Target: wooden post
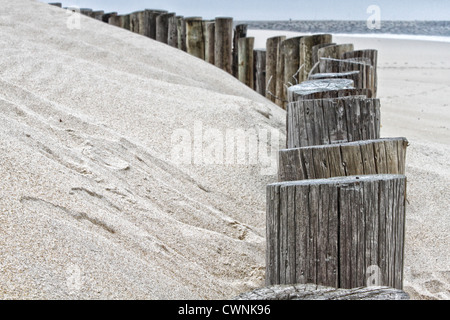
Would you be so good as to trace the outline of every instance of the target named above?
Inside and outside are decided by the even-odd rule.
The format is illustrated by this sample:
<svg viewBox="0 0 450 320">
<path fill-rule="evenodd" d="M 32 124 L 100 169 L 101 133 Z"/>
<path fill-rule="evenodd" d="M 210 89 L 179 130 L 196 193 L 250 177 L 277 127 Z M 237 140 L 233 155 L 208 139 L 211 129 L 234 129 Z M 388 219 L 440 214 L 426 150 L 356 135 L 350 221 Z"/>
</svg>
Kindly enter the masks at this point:
<svg viewBox="0 0 450 320">
<path fill-rule="evenodd" d="M 236 26 L 234 30 L 232 55 L 233 57 L 232 73 L 237 79 L 238 77 L 238 39 L 247 37 L 247 31 L 248 25 L 246 24 L 240 24 Z"/>
<path fill-rule="evenodd" d="M 177 43 L 178 49 L 179 49 L 186 52 L 187 48 L 186 47 L 186 23 L 184 17 L 180 16 L 179 16 L 177 20 L 177 33 L 178 39 Z"/>
<path fill-rule="evenodd" d="M 157 26 L 156 20 L 159 15 L 166 13 L 168 13 L 168 12 L 163 10 L 159 10 L 147 9 L 146 12 L 147 13 L 148 25 L 147 36 L 155 40 L 156 40 L 156 24 Z"/>
<path fill-rule="evenodd" d="M 406 180 L 405 175 L 368 175 L 315 180 L 307 180 L 272 184 L 267 187 L 266 260 L 266 285 L 283 284 L 315 284 L 339 288 L 354 288 L 375 285 L 403 289 L 403 280 L 405 221 Z"/>
<path fill-rule="evenodd" d="M 186 25 L 186 44 L 187 52 L 192 55 L 201 59 L 204 60 L 205 56 L 204 57 L 205 52 L 204 39 L 203 35 L 202 18 L 200 17 L 190 17 L 185 19 Z"/>
<path fill-rule="evenodd" d="M 312 47 L 312 62 L 313 68 L 319 61 L 318 54 L 318 50 L 325 47 L 329 46 L 336 45 L 336 43 L 326 43 L 322 44 L 319 44 Z"/>
<path fill-rule="evenodd" d="M 219 68 L 231 74 L 232 74 L 232 48 L 233 26 L 233 19 L 225 17 L 217 17 L 215 20 L 215 65 Z"/>
<path fill-rule="evenodd" d="M 178 47 L 178 30 L 177 25 L 178 19 L 179 17 L 174 14 L 175 15 L 173 15 L 169 17 L 168 26 L 168 45 L 169 45 L 176 48 Z"/>
<path fill-rule="evenodd" d="M 326 58 L 341 59 L 342 55 L 346 52 L 353 51 L 354 49 L 354 45 L 352 44 L 341 44 L 337 45 L 327 46 L 318 50 L 317 55 L 318 61 L 322 58 Z"/>
<path fill-rule="evenodd" d="M 373 94 L 376 98 L 377 94 L 377 85 L 378 79 L 377 75 L 378 55 L 378 51 L 376 50 L 359 50 L 357 51 L 352 51 L 343 53 L 341 57 L 343 59 L 354 59 L 356 58 L 367 59 L 370 61 L 373 68 L 373 90 L 374 90 Z"/>
<path fill-rule="evenodd" d="M 298 85 L 298 78 L 300 63 L 300 42 L 302 37 L 296 37 L 287 39 L 281 43 L 281 50 L 284 56 L 284 76 L 283 83 L 287 86 Z"/>
<path fill-rule="evenodd" d="M 279 60 L 280 50 L 280 45 L 286 38 L 286 36 L 278 36 L 276 37 L 268 38 L 266 42 L 266 98 L 279 105 L 280 105 L 276 98 L 277 86 L 277 61 Z"/>
<path fill-rule="evenodd" d="M 255 91 L 264 96 L 266 95 L 266 50 L 254 50 L 254 66 L 255 78 L 254 76 Z"/>
<path fill-rule="evenodd" d="M 371 90 L 373 96 L 375 97 L 377 96 L 373 93 L 376 92 L 375 75 L 375 70 L 373 66 L 368 63 L 355 61 L 334 59 L 330 58 L 320 58 L 319 71 L 321 73 L 340 73 L 352 71 L 360 71 L 360 76 L 357 82 L 355 82 L 355 88 L 366 88 Z"/>
<path fill-rule="evenodd" d="M 61 8 L 62 8 L 62 3 L 59 3 L 56 2 L 52 3 L 47 3 L 50 5 L 55 6 Z"/>
<path fill-rule="evenodd" d="M 288 102 L 292 102 L 300 100 L 305 100 L 304 96 L 320 92 L 324 92 L 340 90 L 347 89 L 354 89 L 354 84 L 353 80 L 349 79 L 340 79 L 337 78 L 333 79 L 328 79 L 312 80 L 304 81 L 297 85 L 288 87 L 287 94 Z"/>
<path fill-rule="evenodd" d="M 169 19 L 175 15 L 175 13 L 164 13 L 159 15 L 158 15 L 156 19 L 156 41 L 162 42 L 163 43 L 168 44 L 168 41 Z"/>
<path fill-rule="evenodd" d="M 102 22 L 102 18 L 104 14 L 104 11 L 103 10 L 99 10 L 97 11 L 93 11 L 92 13 L 92 17 L 97 20 L 101 20 Z"/>
<path fill-rule="evenodd" d="M 92 9 L 88 8 L 80 8 L 80 13 L 87 16 L 91 17 L 92 15 Z"/>
<path fill-rule="evenodd" d="M 139 11 L 137 11 L 130 14 L 130 31 L 134 32 L 135 33 L 140 33 L 139 15 Z"/>
<path fill-rule="evenodd" d="M 300 44 L 300 66 L 302 66 L 302 70 L 299 74 L 299 82 L 305 81 L 307 79 L 310 72 L 313 66 L 312 48 L 317 45 L 321 44 L 330 43 L 332 42 L 332 34 L 319 34 L 315 35 L 302 37 Z"/>
<path fill-rule="evenodd" d="M 119 15 L 116 15 L 109 17 L 108 22 L 109 24 L 119 27 L 121 27 L 121 16 Z"/>
<path fill-rule="evenodd" d="M 254 90 L 254 59 L 253 55 L 254 47 L 254 37 L 247 37 L 245 38 L 240 38 L 238 41 L 238 64 L 239 68 L 238 73 L 238 78 L 241 82 L 245 84 Z"/>
<path fill-rule="evenodd" d="M 282 50 L 282 47 L 280 43 L 280 49 L 277 61 L 276 71 L 277 69 L 276 76 L 277 76 L 276 81 L 276 104 L 280 106 L 281 108 L 286 109 L 287 104 L 286 103 L 286 93 L 287 85 L 285 85 L 284 79 L 285 71 L 284 73 L 285 61 L 284 50 Z"/>
<path fill-rule="evenodd" d="M 105 13 L 102 17 L 102 21 L 106 23 L 109 23 L 109 18 L 113 16 L 117 16 L 117 12 L 108 12 L 110 13 Z"/>
<path fill-rule="evenodd" d="M 379 99 L 371 99 L 358 96 L 351 96 L 341 98 L 317 100 L 304 100 L 289 103 L 287 113 L 287 148 L 296 148 L 309 146 L 377 139 L 380 139 L 380 103 Z"/>
<path fill-rule="evenodd" d="M 387 138 L 383 139 L 358 141 L 354 142 L 314 146 L 281 150 L 279 152 L 279 161 L 278 182 L 305 180 L 310 179 L 324 179 L 341 176 L 364 175 L 387 174 L 405 174 L 405 169 L 406 151 L 408 144 L 407 138 Z"/>
<path fill-rule="evenodd" d="M 215 63 L 215 22 L 214 20 L 212 21 L 203 21 L 203 30 L 205 45 L 205 61 L 209 62 L 209 63 L 214 65 Z"/>
<path fill-rule="evenodd" d="M 130 30 L 130 15 L 128 14 L 126 15 L 120 15 L 120 27 L 125 29 Z"/>
</svg>

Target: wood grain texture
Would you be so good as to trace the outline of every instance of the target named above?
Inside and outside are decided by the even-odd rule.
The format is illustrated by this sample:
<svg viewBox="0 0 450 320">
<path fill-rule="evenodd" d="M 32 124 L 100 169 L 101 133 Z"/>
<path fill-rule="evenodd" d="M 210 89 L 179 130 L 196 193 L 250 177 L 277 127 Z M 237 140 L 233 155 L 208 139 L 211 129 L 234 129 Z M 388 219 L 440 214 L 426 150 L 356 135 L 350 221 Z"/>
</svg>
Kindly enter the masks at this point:
<svg viewBox="0 0 450 320">
<path fill-rule="evenodd" d="M 277 61 L 279 60 L 280 50 L 280 46 L 282 42 L 286 39 L 286 36 L 278 36 L 267 39 L 266 44 L 266 98 L 279 105 L 281 103 L 276 99 L 277 85 L 277 72 L 279 72 L 277 69 Z"/>
<path fill-rule="evenodd" d="M 240 38 L 238 41 L 238 79 L 249 87 L 254 89 L 254 52 L 253 54 L 254 48 L 254 37 L 248 37 L 244 38 Z"/>
<path fill-rule="evenodd" d="M 314 61 L 312 52 L 312 48 L 317 45 L 321 44 L 330 43 L 332 42 L 332 34 L 317 34 L 314 35 L 302 37 L 300 44 L 300 66 L 303 66 L 301 72 L 299 72 L 299 83 L 306 80 L 313 66 L 313 61 Z"/>
<path fill-rule="evenodd" d="M 311 283 L 338 288 L 354 288 L 372 284 L 402 289 L 403 283 L 404 236 L 406 187 L 406 177 L 402 175 L 386 175 L 382 174 L 297 181 L 272 184 L 267 187 L 267 238 L 266 285 L 282 284 Z"/>
<path fill-rule="evenodd" d="M 287 148 L 297 148 L 309 146 L 377 139 L 380 139 L 380 101 L 377 99 L 371 99 L 360 96 L 349 96 L 340 98 L 313 100 L 303 100 L 289 103 L 287 111 Z"/>
<path fill-rule="evenodd" d="M 226 17 L 217 17 L 215 20 L 215 65 L 221 69 L 231 74 L 232 74 L 232 68 L 233 60 L 232 56 L 233 34 L 233 19 Z"/>
</svg>

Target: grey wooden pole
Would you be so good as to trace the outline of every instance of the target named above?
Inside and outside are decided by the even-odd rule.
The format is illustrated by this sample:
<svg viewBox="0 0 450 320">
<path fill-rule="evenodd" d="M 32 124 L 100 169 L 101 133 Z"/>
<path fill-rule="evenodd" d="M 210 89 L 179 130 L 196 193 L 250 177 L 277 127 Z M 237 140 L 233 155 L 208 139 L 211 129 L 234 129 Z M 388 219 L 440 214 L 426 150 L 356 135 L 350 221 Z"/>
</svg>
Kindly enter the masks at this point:
<svg viewBox="0 0 450 320">
<path fill-rule="evenodd" d="M 120 15 L 120 27 L 125 29 L 130 30 L 130 15 L 128 14 L 126 15 Z"/>
<path fill-rule="evenodd" d="M 159 15 L 166 13 L 168 13 L 167 11 L 163 10 L 146 9 L 147 16 L 148 22 L 148 28 L 147 32 L 149 37 L 155 40 L 156 40 L 156 20 Z"/>
<path fill-rule="evenodd" d="M 108 22 L 109 24 L 119 27 L 121 27 L 121 16 L 119 15 L 116 15 L 109 17 Z"/>
<path fill-rule="evenodd" d="M 366 98 L 359 96 L 350 96 L 341 98 L 317 100 L 305 100 L 289 103 L 287 113 L 287 148 L 296 148 L 310 146 L 366 140 L 380 139 L 380 100 Z"/>
<path fill-rule="evenodd" d="M 266 95 L 266 50 L 262 50 L 258 49 L 259 50 L 254 50 L 254 71 L 255 75 L 254 79 L 255 87 L 255 91 L 264 96 Z"/>
<path fill-rule="evenodd" d="M 336 43 L 322 43 L 324 44 L 319 44 L 312 47 L 312 64 L 314 67 L 319 60 L 318 55 L 318 50 L 325 47 L 329 46 L 336 45 Z"/>
<path fill-rule="evenodd" d="M 178 30 L 177 26 L 178 16 L 174 15 L 169 17 L 168 26 L 168 45 L 169 45 L 176 48 L 178 47 Z"/>
<path fill-rule="evenodd" d="M 158 15 L 156 19 L 156 41 L 162 42 L 163 43 L 168 44 L 168 40 L 169 36 L 168 32 L 169 30 L 169 19 L 174 16 L 175 16 L 175 13 L 164 13 L 159 15 Z"/>
<path fill-rule="evenodd" d="M 105 13 L 102 17 L 102 21 L 106 23 L 109 23 L 109 18 L 113 16 L 117 16 L 117 12 L 108 12 L 110 13 Z"/>
<path fill-rule="evenodd" d="M 272 184 L 267 187 L 266 258 L 266 285 L 283 284 L 314 284 L 347 289 L 374 285 L 403 289 L 403 279 L 405 222 L 406 180 L 405 175 L 367 175 L 315 180 L 307 180 Z"/>
<path fill-rule="evenodd" d="M 327 43 L 332 43 L 332 34 L 316 34 L 318 35 L 306 36 L 301 39 L 300 46 L 300 65 L 303 66 L 301 71 L 299 74 L 299 82 L 305 81 L 307 79 L 310 72 L 313 66 L 313 62 L 312 49 L 315 45 Z"/>
<path fill-rule="evenodd" d="M 277 58 L 276 75 L 276 104 L 280 106 L 281 108 L 286 109 L 287 106 L 286 101 L 287 97 L 286 96 L 286 86 L 284 80 L 285 71 L 284 73 L 285 61 L 285 57 L 284 50 L 282 50 L 282 44 L 280 44 L 280 49 L 279 54 Z"/>
<path fill-rule="evenodd" d="M 310 179 L 324 179 L 341 176 L 362 175 L 389 174 L 405 174 L 405 169 L 406 151 L 408 143 L 407 138 L 383 138 L 385 139 L 367 140 L 343 143 L 279 150 L 279 161 L 278 182 L 305 180 Z"/>
<path fill-rule="evenodd" d="M 99 10 L 97 11 L 93 11 L 92 13 L 92 17 L 97 20 L 102 20 L 103 14 L 104 16 L 104 12 L 103 10 Z"/>
<path fill-rule="evenodd" d="M 190 17 L 185 19 L 186 25 L 186 44 L 187 52 L 190 54 L 203 60 L 205 59 L 205 47 L 203 33 L 202 17 Z"/>
<path fill-rule="evenodd" d="M 214 65 L 215 63 L 215 22 L 214 20 L 212 21 L 203 21 L 203 30 L 205 45 L 205 61 L 206 61 Z"/>
<path fill-rule="evenodd" d="M 378 56 L 378 52 L 379 51 L 370 49 L 368 50 L 360 50 L 354 51 L 344 52 L 340 58 L 345 59 L 356 59 L 354 58 L 368 59 L 370 62 L 373 68 L 373 73 L 372 82 L 373 94 L 375 98 L 377 95 L 377 85 L 378 79 L 377 74 Z"/>
<path fill-rule="evenodd" d="M 80 13 L 87 16 L 91 17 L 92 15 L 92 9 L 88 8 L 80 8 Z"/>
<path fill-rule="evenodd" d="M 318 59 L 322 58 L 326 58 L 341 59 L 342 55 L 347 52 L 355 50 L 354 49 L 354 45 L 352 44 L 340 44 L 338 45 L 334 45 L 325 47 L 318 50 L 317 55 Z"/>
<path fill-rule="evenodd" d="M 245 38 L 247 35 L 248 24 L 240 24 L 236 26 L 234 30 L 233 41 L 232 57 L 233 57 L 232 73 L 237 79 L 238 77 L 238 40 L 241 38 Z"/>
<path fill-rule="evenodd" d="M 266 97 L 273 102 L 277 103 L 276 95 L 277 89 L 277 64 L 278 58 L 280 54 L 280 45 L 286 38 L 286 36 L 278 36 L 276 37 L 272 37 L 267 39 L 266 44 Z"/>
<path fill-rule="evenodd" d="M 139 16 L 139 11 L 134 12 L 130 13 L 130 31 L 131 31 L 135 33 L 140 33 Z"/>
<path fill-rule="evenodd" d="M 243 83 L 250 87 L 250 88 L 254 89 L 254 59 L 253 55 L 254 47 L 254 37 L 247 37 L 245 38 L 240 38 L 238 41 L 238 63 L 239 67 L 238 72 L 238 79 Z"/>
<path fill-rule="evenodd" d="M 281 50 L 284 56 L 284 74 L 283 83 L 288 86 L 294 85 L 298 84 L 298 78 L 300 63 L 300 42 L 303 37 L 295 37 L 287 39 L 281 43 Z"/>
<path fill-rule="evenodd" d="M 177 43 L 178 49 L 179 49 L 186 52 L 187 48 L 186 47 L 186 23 L 184 17 L 180 16 L 178 16 L 177 23 L 177 33 L 178 39 Z"/>
<path fill-rule="evenodd" d="M 221 69 L 231 74 L 232 74 L 232 48 L 233 26 L 233 19 L 226 17 L 217 17 L 215 20 L 215 65 Z"/>
</svg>

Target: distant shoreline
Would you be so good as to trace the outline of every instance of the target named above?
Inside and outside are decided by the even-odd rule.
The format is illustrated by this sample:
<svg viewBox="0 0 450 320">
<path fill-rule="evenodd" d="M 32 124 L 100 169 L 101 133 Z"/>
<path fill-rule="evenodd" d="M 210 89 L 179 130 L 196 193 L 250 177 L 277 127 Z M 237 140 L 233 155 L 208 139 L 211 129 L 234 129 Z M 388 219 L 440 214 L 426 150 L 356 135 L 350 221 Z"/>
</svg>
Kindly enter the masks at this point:
<svg viewBox="0 0 450 320">
<path fill-rule="evenodd" d="M 374 35 L 384 34 L 403 35 L 426 36 L 431 36 L 450 37 L 450 21 L 381 21 L 381 29 L 368 29 L 366 21 L 354 20 L 356 21 L 347 20 L 343 21 L 337 20 L 306 20 L 276 21 L 241 21 L 234 21 L 234 25 L 243 24 L 247 24 L 249 29 L 262 30 L 278 30 L 298 32 L 311 33 L 355 34 Z"/>
</svg>

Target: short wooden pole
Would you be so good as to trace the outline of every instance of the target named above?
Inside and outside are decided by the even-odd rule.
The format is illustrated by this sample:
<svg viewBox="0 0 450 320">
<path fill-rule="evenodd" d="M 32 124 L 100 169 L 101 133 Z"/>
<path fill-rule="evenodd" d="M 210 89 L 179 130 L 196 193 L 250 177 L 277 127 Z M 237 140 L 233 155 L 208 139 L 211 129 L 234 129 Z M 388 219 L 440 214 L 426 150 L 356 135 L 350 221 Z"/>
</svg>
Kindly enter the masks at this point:
<svg viewBox="0 0 450 320">
<path fill-rule="evenodd" d="M 182 50 L 182 51 L 186 52 L 187 48 L 186 47 L 186 23 L 184 17 L 180 16 L 178 16 L 177 21 L 177 33 L 178 39 L 177 43 L 178 49 Z"/>
<path fill-rule="evenodd" d="M 190 54 L 203 60 L 205 59 L 205 47 L 203 34 L 202 17 L 190 17 L 185 19 L 186 25 L 186 44 L 187 52 Z"/>
<path fill-rule="evenodd" d="M 286 94 L 287 86 L 284 81 L 285 73 L 285 54 L 283 49 L 282 51 L 282 46 L 280 43 L 280 49 L 277 61 L 276 74 L 276 104 L 280 106 L 281 108 L 286 109 L 287 105 L 287 100 Z"/>
<path fill-rule="evenodd" d="M 277 63 L 279 59 L 280 51 L 280 45 L 286 38 L 286 36 L 279 36 L 275 37 L 267 38 L 266 45 L 266 97 L 273 102 L 280 105 L 278 100 L 276 99 L 277 87 Z"/>
<path fill-rule="evenodd" d="M 382 139 L 357 141 L 346 143 L 332 144 L 298 148 L 279 150 L 279 161 L 278 182 L 305 180 L 310 179 L 324 179 L 341 176 L 364 175 L 387 174 L 405 174 L 405 169 L 406 151 L 408 144 L 407 138 L 386 138 Z"/>
<path fill-rule="evenodd" d="M 92 13 L 92 17 L 97 20 L 101 20 L 102 22 L 102 18 L 104 14 L 104 11 L 103 10 L 99 10 L 97 11 L 93 11 Z"/>
<path fill-rule="evenodd" d="M 215 65 L 219 68 L 231 74 L 232 74 L 232 50 L 233 28 L 233 19 L 226 17 L 217 17 L 215 20 Z"/>
<path fill-rule="evenodd" d="M 373 73 L 372 82 L 373 86 L 372 91 L 373 89 L 373 94 L 376 98 L 377 94 L 377 85 L 378 79 L 377 75 L 378 55 L 378 51 L 376 50 L 359 50 L 357 51 L 351 51 L 343 53 L 341 57 L 339 58 L 346 59 L 368 59 L 370 62 L 373 68 Z"/>
<path fill-rule="evenodd" d="M 324 44 L 319 44 L 312 47 L 312 64 L 313 68 L 319 61 L 318 54 L 318 50 L 325 47 L 329 46 L 336 45 L 336 43 L 322 43 Z"/>
<path fill-rule="evenodd" d="M 140 33 L 139 15 L 140 12 L 138 11 L 134 12 L 133 11 L 130 15 L 130 31 L 134 32 L 135 33 Z"/>
<path fill-rule="evenodd" d="M 246 24 L 240 24 L 235 26 L 233 37 L 233 43 L 232 56 L 233 58 L 232 73 L 237 79 L 238 77 L 238 39 L 247 37 L 247 33 L 248 25 Z"/>
<path fill-rule="evenodd" d="M 214 65 L 215 63 L 215 22 L 214 20 L 212 21 L 203 21 L 203 30 L 205 45 L 205 61 L 209 62 L 209 63 Z"/>
<path fill-rule="evenodd" d="M 147 32 L 148 34 L 147 36 L 155 40 L 156 40 L 156 24 L 157 26 L 156 20 L 159 15 L 166 13 L 168 13 L 167 11 L 161 10 L 148 9 L 146 10 L 148 22 L 148 28 Z"/>
<path fill-rule="evenodd" d="M 319 49 L 317 53 L 318 61 L 322 58 L 326 58 L 341 59 L 342 55 L 347 52 L 353 51 L 354 49 L 354 45 L 352 44 L 338 44 L 340 45 L 335 45 L 329 46 Z"/>
<path fill-rule="evenodd" d="M 266 260 L 266 285 L 283 284 L 315 284 L 346 289 L 375 285 L 403 289 L 405 222 L 406 180 L 405 175 L 368 175 L 316 180 L 309 180 L 272 184 L 267 187 Z"/>
<path fill-rule="evenodd" d="M 102 17 L 102 21 L 106 23 L 109 23 L 109 18 L 113 16 L 117 16 L 117 12 L 108 12 L 110 13 L 105 13 Z"/>
<path fill-rule="evenodd" d="M 254 69 L 255 75 L 254 79 L 255 87 L 255 91 L 264 96 L 266 95 L 266 50 L 261 50 L 257 49 L 259 50 L 254 50 Z"/>
<path fill-rule="evenodd" d="M 300 65 L 300 42 L 302 37 L 295 37 L 287 39 L 281 43 L 281 50 L 284 56 L 284 77 L 283 82 L 287 87 L 298 84 L 298 75 L 300 71 L 299 69 Z"/>
<path fill-rule="evenodd" d="M 120 27 L 125 29 L 130 30 L 131 25 L 130 24 L 130 15 L 128 14 L 126 15 L 120 15 Z"/>
<path fill-rule="evenodd" d="M 162 42 L 163 43 L 168 44 L 168 39 L 169 33 L 168 35 L 169 27 L 169 19 L 175 15 L 175 13 L 165 13 L 158 15 L 156 19 L 156 41 Z"/>
<path fill-rule="evenodd" d="M 299 74 L 299 82 L 305 81 L 307 79 L 310 72 L 313 66 L 312 48 L 317 45 L 321 44 L 330 43 L 332 42 L 332 34 L 319 34 L 315 35 L 302 37 L 300 44 L 300 66 L 302 66 L 302 70 Z"/>
<path fill-rule="evenodd" d="M 119 15 L 116 15 L 109 17 L 108 22 L 109 24 L 119 27 L 121 27 L 121 16 Z"/>
<path fill-rule="evenodd" d="M 169 45 L 176 48 L 178 47 L 178 31 L 177 24 L 179 16 L 173 15 L 169 17 L 168 26 L 168 45 Z"/>
<path fill-rule="evenodd" d="M 289 103 L 287 113 L 287 148 L 296 148 L 310 146 L 366 140 L 380 139 L 380 100 L 366 98 L 359 96 L 350 96 L 341 98 L 317 100 L 303 100 Z"/>
<path fill-rule="evenodd" d="M 241 82 L 245 84 L 254 90 L 254 59 L 253 55 L 254 47 L 254 37 L 247 37 L 245 38 L 240 38 L 238 41 L 238 67 L 239 65 L 238 74 L 238 78 Z"/>
</svg>

